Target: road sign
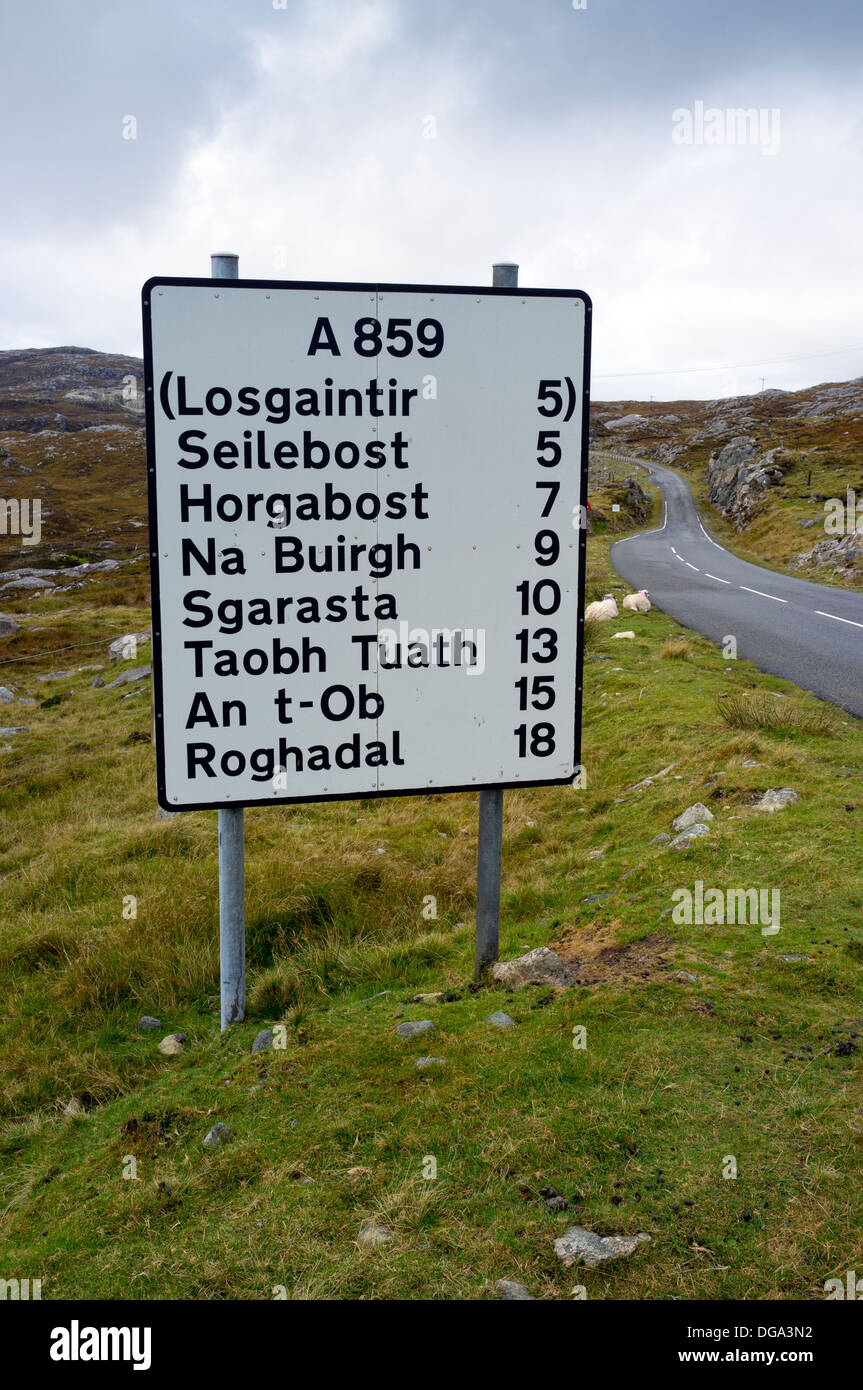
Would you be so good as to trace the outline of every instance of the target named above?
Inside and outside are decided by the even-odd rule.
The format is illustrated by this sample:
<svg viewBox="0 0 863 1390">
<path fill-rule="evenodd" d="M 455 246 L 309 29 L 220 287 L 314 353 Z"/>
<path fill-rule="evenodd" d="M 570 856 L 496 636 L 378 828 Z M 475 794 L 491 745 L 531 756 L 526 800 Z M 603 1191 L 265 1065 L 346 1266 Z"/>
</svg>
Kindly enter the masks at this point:
<svg viewBox="0 0 863 1390">
<path fill-rule="evenodd" d="M 159 803 L 181 809 L 569 782 L 576 775 L 580 750 L 580 618 L 585 528 L 590 302 L 576 291 L 155 278 L 143 290 Z"/>
</svg>

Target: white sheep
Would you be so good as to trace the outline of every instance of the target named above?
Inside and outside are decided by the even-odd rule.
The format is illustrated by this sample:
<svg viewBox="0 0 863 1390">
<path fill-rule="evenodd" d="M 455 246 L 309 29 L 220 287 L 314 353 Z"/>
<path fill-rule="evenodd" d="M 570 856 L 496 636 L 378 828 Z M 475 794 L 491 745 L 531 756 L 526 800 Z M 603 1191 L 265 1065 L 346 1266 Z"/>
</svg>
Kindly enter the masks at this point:
<svg viewBox="0 0 863 1390">
<path fill-rule="evenodd" d="M 618 617 L 618 610 L 615 598 L 610 594 L 604 594 L 602 601 L 589 603 L 585 611 L 585 622 L 594 622 L 610 620 Z"/>
<path fill-rule="evenodd" d="M 643 613 L 648 613 L 651 609 L 651 605 L 648 592 L 645 588 L 638 591 L 627 595 L 623 598 L 623 608 L 633 611 Z"/>
</svg>

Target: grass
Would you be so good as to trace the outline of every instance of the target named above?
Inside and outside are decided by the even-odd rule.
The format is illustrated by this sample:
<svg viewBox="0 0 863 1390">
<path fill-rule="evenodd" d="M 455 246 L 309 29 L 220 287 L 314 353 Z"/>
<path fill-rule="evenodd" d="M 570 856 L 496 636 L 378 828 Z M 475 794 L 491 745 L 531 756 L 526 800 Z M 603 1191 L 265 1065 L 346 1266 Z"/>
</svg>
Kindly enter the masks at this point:
<svg viewBox="0 0 863 1390">
<path fill-rule="evenodd" d="M 688 638 L 677 636 L 672 636 L 665 639 L 660 649 L 660 657 L 665 659 L 678 660 L 689 660 L 691 653 L 691 646 Z"/>
<path fill-rule="evenodd" d="M 626 614 L 590 638 L 584 678 L 584 788 L 506 792 L 501 956 L 555 944 L 585 983 L 562 992 L 472 985 L 476 797 L 456 795 L 271 808 L 246 813 L 249 1020 L 219 1034 L 216 814 L 198 811 L 156 821 L 149 693 L 91 689 L 92 670 L 46 686 L 36 677 L 57 668 L 56 646 L 103 637 L 79 662 L 106 666 L 109 637 L 149 627 L 145 607 L 119 604 L 110 578 L 81 593 L 30 602 L 30 632 L 1 652 L 35 659 L 0 668 L 21 693 L 68 695 L 50 710 L 31 705 L 0 764 L 0 1049 L 0 1274 L 43 1279 L 43 1297 L 260 1299 L 283 1287 L 289 1299 L 466 1299 L 489 1296 L 498 1277 L 520 1278 L 540 1297 L 566 1299 L 583 1282 L 591 1299 L 820 1298 L 825 1280 L 861 1262 L 863 883 L 856 867 L 863 803 L 861 725 L 679 628 L 662 613 Z M 672 922 L 672 892 L 699 879 L 712 886 L 781 887 L 782 932 L 766 939 L 756 925 L 686 926 Z M 605 1272 L 562 1271 L 552 1241 L 572 1223 L 604 1232 L 649 1232 L 651 1243 Z M 711 833 L 683 855 L 650 844 L 694 800 L 714 811 Z M 588 583 L 622 596 L 601 536 L 590 539 Z M 767 818 L 751 811 L 758 793 L 793 785 L 800 802 Z M 366 1220 L 385 1222 L 395 1239 L 371 1252 L 357 1242 Z M 254 1034 L 282 1022 L 286 1047 L 252 1056 Z M 435 1031 L 408 1041 L 394 1033 L 399 1020 L 432 1018 Z M 551 1184 L 571 1201 L 569 1212 L 549 1214 L 538 1191 Z M 189 1036 L 182 1056 L 162 1057 L 156 1044 L 171 1030 Z M 211 1153 L 201 1139 L 221 1119 L 235 1138 Z M 418 1072 L 414 1062 L 422 1053 L 445 1057 L 445 1067 Z M 518 1027 L 494 1030 L 486 1016 L 503 1007 Z M 163 1020 L 158 1033 L 138 1031 L 144 1012 Z M 668 648 L 684 642 L 689 658 L 668 663 Z M 587 1049 L 571 1046 L 576 1024 L 587 1028 Z M 738 1179 L 722 1179 L 728 1154 L 737 1157 Z M 634 629 L 635 641 L 610 642 L 618 626 Z M 745 722 L 729 727 L 727 709 L 745 709 Z M 780 723 L 753 718 L 766 701 Z"/>
<path fill-rule="evenodd" d="M 771 693 L 759 692 L 729 692 L 718 697 L 717 706 L 720 716 L 729 727 L 741 729 L 760 729 L 773 732 L 802 733 L 831 736 L 837 732 L 838 716 L 827 706 L 814 709 L 781 699 L 771 698 Z"/>
</svg>

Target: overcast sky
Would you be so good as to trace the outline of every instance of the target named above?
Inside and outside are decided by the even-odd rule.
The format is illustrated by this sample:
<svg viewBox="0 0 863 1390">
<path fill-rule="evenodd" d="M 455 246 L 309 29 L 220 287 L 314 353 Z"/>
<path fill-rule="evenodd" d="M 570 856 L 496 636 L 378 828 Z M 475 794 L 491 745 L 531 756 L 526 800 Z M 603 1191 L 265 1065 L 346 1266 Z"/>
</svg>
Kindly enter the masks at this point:
<svg viewBox="0 0 863 1390">
<path fill-rule="evenodd" d="M 3 0 L 0 24 L 2 218 L 0 222 L 0 348 L 71 344 L 140 355 L 140 285 L 151 275 L 207 275 L 210 251 L 237 251 L 242 275 L 254 278 L 382 280 L 476 284 L 489 281 L 494 260 L 518 260 L 522 285 L 583 288 L 594 298 L 594 399 L 717 397 L 771 387 L 791 388 L 863 374 L 860 214 L 863 201 L 863 7 L 858 0 L 590 0 L 580 10 L 569 0 L 283 0 L 51 0 Z M 728 110 L 764 112 L 748 143 L 729 143 Z"/>
</svg>

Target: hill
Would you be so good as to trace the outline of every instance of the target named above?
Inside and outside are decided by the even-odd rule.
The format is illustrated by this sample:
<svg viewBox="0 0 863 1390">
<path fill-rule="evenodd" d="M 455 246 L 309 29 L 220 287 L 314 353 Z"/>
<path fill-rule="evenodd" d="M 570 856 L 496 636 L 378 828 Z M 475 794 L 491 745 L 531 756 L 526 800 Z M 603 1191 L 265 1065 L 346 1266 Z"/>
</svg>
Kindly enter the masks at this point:
<svg viewBox="0 0 863 1390">
<path fill-rule="evenodd" d="M 825 533 L 827 499 L 847 500 L 848 489 L 863 499 L 863 379 L 819 385 L 799 392 L 766 391 L 755 395 L 709 401 L 592 403 L 591 413 L 593 445 L 683 470 L 717 539 L 744 558 L 779 568 L 792 568 L 804 577 L 855 588 L 863 585 L 863 535 Z"/>
</svg>

